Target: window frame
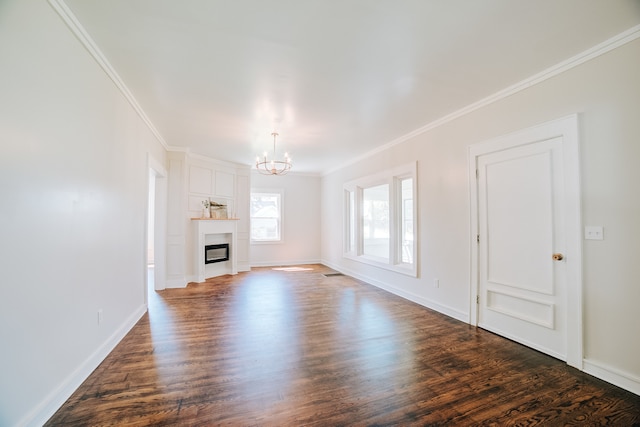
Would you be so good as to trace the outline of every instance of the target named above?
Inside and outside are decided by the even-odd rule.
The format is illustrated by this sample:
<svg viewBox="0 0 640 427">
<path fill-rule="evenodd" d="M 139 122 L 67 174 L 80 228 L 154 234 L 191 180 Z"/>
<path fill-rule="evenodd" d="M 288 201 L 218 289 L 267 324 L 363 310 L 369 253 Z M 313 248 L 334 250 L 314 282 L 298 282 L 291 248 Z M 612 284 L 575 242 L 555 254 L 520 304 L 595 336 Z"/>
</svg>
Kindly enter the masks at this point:
<svg viewBox="0 0 640 427">
<path fill-rule="evenodd" d="M 397 216 L 398 220 L 396 226 L 398 239 L 397 244 L 394 249 L 397 263 L 401 265 L 410 265 L 415 264 L 416 260 L 417 244 L 417 238 L 416 223 L 417 219 L 416 204 L 416 180 L 414 175 L 405 174 L 394 177 L 394 182 L 397 192 Z M 407 262 L 403 261 L 403 247 L 404 239 L 403 237 L 406 223 L 408 221 L 404 214 L 406 210 L 406 202 L 411 200 L 410 212 L 411 210 L 412 241 L 411 256 L 412 262 Z M 412 199 L 407 199 L 403 198 L 403 194 L 402 183 L 410 178 L 412 182 Z"/>
<path fill-rule="evenodd" d="M 262 188 L 252 188 L 250 193 L 249 206 L 250 216 L 249 235 L 250 243 L 253 245 L 257 245 L 280 244 L 284 243 L 284 189 Z M 279 212 L 278 224 L 279 234 L 279 239 L 271 239 L 267 240 L 259 239 L 254 239 L 252 223 L 255 217 L 251 213 L 251 200 L 254 194 L 271 195 L 277 195 L 279 200 L 278 208 Z"/>
<path fill-rule="evenodd" d="M 417 171 L 417 162 L 412 162 L 394 168 L 348 182 L 343 185 L 343 257 L 349 259 L 414 277 L 417 277 L 418 267 L 418 231 L 417 196 L 418 192 Z M 389 259 L 364 254 L 363 213 L 363 193 L 365 189 L 388 184 L 389 194 Z M 402 189 L 402 181 L 412 179 L 412 201 L 411 212 L 413 224 L 413 245 L 411 249 L 411 256 L 412 262 L 404 262 L 402 254 L 403 232 L 403 225 L 406 220 L 403 216 L 403 205 L 409 198 L 403 198 Z"/>
</svg>

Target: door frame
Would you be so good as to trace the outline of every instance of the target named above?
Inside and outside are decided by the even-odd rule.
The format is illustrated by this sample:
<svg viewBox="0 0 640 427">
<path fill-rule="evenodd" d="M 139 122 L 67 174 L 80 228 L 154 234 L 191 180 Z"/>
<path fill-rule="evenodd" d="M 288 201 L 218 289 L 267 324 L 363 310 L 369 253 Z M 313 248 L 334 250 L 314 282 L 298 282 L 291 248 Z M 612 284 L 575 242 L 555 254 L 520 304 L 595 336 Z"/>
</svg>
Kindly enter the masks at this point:
<svg viewBox="0 0 640 427">
<path fill-rule="evenodd" d="M 479 271 L 479 231 L 478 192 L 477 164 L 480 156 L 536 142 L 558 137 L 562 138 L 562 159 L 564 171 L 565 200 L 564 204 L 565 216 L 566 250 L 565 254 L 567 279 L 566 306 L 567 315 L 566 324 L 566 364 L 583 371 L 582 262 L 582 236 L 580 166 L 578 127 L 578 114 L 565 117 L 468 146 L 471 233 L 470 240 L 471 261 L 470 294 L 470 310 L 469 323 L 474 326 L 478 326 Z"/>
<path fill-rule="evenodd" d="M 149 153 L 147 153 L 147 174 L 148 178 L 147 187 L 147 195 L 151 188 L 150 180 L 155 179 L 154 206 L 147 208 L 154 210 L 154 290 L 163 290 L 166 286 L 166 250 L 167 228 L 167 178 L 168 174 L 166 168 L 156 159 Z M 148 307 L 148 267 L 147 263 L 148 255 L 148 238 L 149 212 L 146 213 L 145 220 L 145 234 L 144 257 L 144 297 L 145 303 Z"/>
</svg>

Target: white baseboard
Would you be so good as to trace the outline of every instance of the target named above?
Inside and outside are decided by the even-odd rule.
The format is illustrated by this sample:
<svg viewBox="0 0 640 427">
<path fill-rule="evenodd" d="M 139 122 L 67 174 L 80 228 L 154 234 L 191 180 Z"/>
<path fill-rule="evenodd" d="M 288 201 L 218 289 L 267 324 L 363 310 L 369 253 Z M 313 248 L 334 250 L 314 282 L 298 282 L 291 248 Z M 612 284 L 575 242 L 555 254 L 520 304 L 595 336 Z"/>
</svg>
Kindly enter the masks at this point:
<svg viewBox="0 0 640 427">
<path fill-rule="evenodd" d="M 251 267 L 250 263 L 248 262 L 238 262 L 237 269 L 238 267 L 238 272 L 245 272 L 250 271 Z"/>
<path fill-rule="evenodd" d="M 185 288 L 190 281 L 186 278 L 181 278 L 179 279 L 169 279 L 166 281 L 166 285 L 165 289 L 174 288 Z"/>
<path fill-rule="evenodd" d="M 278 261 L 270 261 L 252 262 L 250 267 L 268 267 L 285 266 L 289 266 L 311 264 L 321 264 L 321 260 L 315 259 L 313 260 L 300 260 Z"/>
<path fill-rule="evenodd" d="M 43 401 L 18 423 L 19 426 L 39 426 L 44 424 L 88 377 L 133 327 L 148 309 L 143 305 L 138 308 L 107 340 L 56 389 L 47 396 Z M 255 266 L 297 265 L 321 263 L 329 267 L 411 301 L 461 321 L 468 323 L 468 314 L 394 287 L 378 280 L 358 273 L 354 271 L 336 266 L 331 263 L 315 260 L 310 261 L 263 263 Z M 592 360 L 584 359 L 584 372 L 638 395 L 640 395 L 640 378 Z M 183 287 L 187 284 L 181 281 L 181 286 L 174 287 Z"/>
<path fill-rule="evenodd" d="M 146 305 L 142 305 L 131 314 L 115 332 L 54 390 L 38 405 L 17 424 L 20 426 L 42 426 L 65 402 L 73 393 L 104 360 L 115 347 L 126 335 L 147 311 Z"/>
<path fill-rule="evenodd" d="M 479 323 L 478 326 L 486 331 L 490 332 L 535 350 L 553 357 L 563 362 L 567 363 L 567 357 L 565 354 L 561 354 L 557 352 L 552 349 L 542 346 L 528 340 L 522 339 L 520 336 L 514 335 L 499 328 L 494 327 Z"/>
<path fill-rule="evenodd" d="M 583 360 L 583 371 L 593 376 L 638 395 L 640 395 L 640 378 L 628 373 L 619 370 L 602 363 L 587 359 Z"/>
<path fill-rule="evenodd" d="M 469 314 L 439 303 L 403 290 L 369 276 L 364 275 L 352 270 L 337 266 L 325 261 L 321 263 L 350 276 L 358 279 L 396 295 L 443 314 L 466 323 L 469 323 Z"/>
<path fill-rule="evenodd" d="M 469 315 L 465 313 L 402 290 L 395 288 L 388 284 L 378 280 L 338 266 L 326 261 L 321 262 L 331 268 L 385 290 L 389 292 L 419 304 L 466 323 L 469 323 Z M 592 360 L 583 359 L 583 372 L 640 396 L 640 378 L 633 375 Z"/>
</svg>

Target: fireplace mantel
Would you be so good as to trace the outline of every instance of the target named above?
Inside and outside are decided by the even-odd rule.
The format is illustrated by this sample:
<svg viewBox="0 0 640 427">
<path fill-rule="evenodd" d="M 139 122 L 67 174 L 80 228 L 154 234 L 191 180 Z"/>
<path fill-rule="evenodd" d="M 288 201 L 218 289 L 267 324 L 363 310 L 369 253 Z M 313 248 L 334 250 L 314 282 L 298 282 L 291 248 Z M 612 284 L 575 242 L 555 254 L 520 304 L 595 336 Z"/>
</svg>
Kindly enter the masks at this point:
<svg viewBox="0 0 640 427">
<path fill-rule="evenodd" d="M 192 222 L 194 231 L 195 252 L 195 264 L 196 280 L 199 282 L 205 282 L 206 278 L 224 274 L 237 274 L 237 219 L 221 219 L 199 218 L 192 218 Z M 218 274 L 208 275 L 206 271 L 204 248 L 207 240 L 207 236 L 220 237 L 225 235 L 230 247 L 230 260 L 219 264 L 226 264 L 227 268 L 223 271 L 217 270 Z"/>
</svg>

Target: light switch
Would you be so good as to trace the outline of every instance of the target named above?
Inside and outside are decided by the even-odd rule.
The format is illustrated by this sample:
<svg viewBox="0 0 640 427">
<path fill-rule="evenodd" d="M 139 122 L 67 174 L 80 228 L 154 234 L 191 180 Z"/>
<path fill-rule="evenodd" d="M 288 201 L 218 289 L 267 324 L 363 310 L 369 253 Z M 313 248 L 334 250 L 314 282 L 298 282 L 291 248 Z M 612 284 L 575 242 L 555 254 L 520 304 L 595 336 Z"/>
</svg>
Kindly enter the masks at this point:
<svg viewBox="0 0 640 427">
<path fill-rule="evenodd" d="M 601 226 L 585 226 L 584 238 L 587 240 L 603 240 L 603 227 Z"/>
</svg>

